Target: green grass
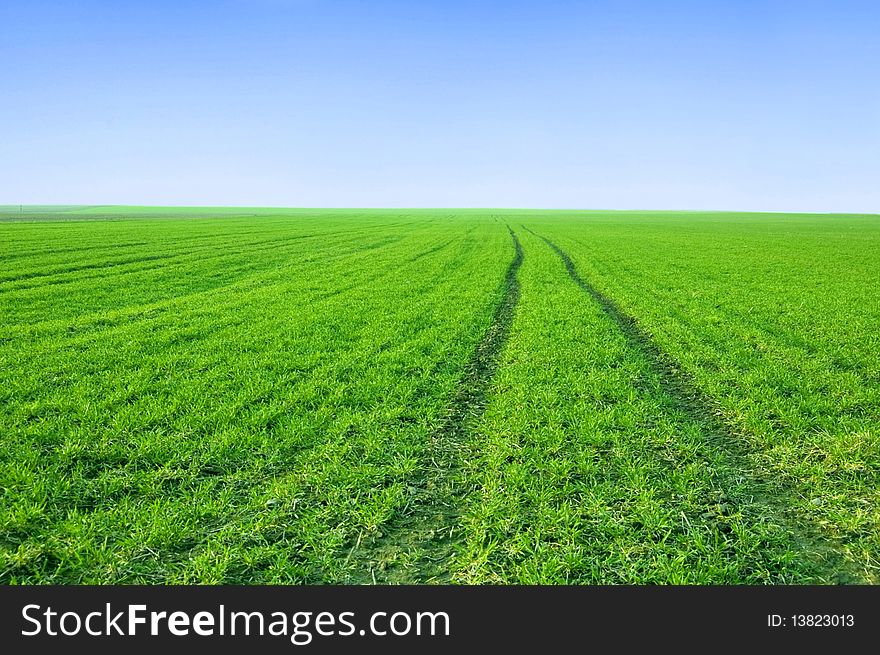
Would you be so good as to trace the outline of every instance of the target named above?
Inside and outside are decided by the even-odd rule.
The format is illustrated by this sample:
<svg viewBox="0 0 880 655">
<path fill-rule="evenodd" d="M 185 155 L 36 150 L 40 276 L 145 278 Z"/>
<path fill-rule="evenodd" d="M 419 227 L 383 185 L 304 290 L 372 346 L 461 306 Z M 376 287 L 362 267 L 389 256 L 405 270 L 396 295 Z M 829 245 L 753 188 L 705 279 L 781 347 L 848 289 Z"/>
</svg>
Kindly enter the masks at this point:
<svg viewBox="0 0 880 655">
<path fill-rule="evenodd" d="M 337 552 L 358 532 L 375 530 L 400 506 L 410 474 L 457 381 L 457 375 L 489 319 L 506 263 L 509 237 L 488 223 L 429 221 L 281 216 L 256 222 L 216 220 L 157 224 L 138 222 L 4 225 L 8 276 L 30 274 L 28 286 L 12 280 L 3 287 L 2 403 L 3 579 L 9 581 L 72 582 L 279 582 L 336 579 L 343 564 Z M 74 270 L 33 278 L 42 257 L 56 270 L 59 248 Z M 165 257 L 159 267 L 131 263 L 132 254 Z"/>
<path fill-rule="evenodd" d="M 597 583 L 737 583 L 876 582 L 880 565 L 880 442 L 880 218 L 872 216 L 469 210 L 295 210 L 236 208 L 0 207 L 0 583 L 271 583 L 336 582 Z M 515 253 L 508 226 L 522 243 L 522 267 L 509 269 Z M 498 307 L 513 308 L 508 325 Z"/>
<path fill-rule="evenodd" d="M 877 216 L 733 215 L 634 217 L 625 224 L 603 220 L 592 223 L 589 232 L 547 224 L 542 229 L 567 247 L 585 274 L 640 322 L 651 338 L 692 376 L 697 387 L 713 399 L 730 432 L 747 452 L 747 467 L 769 483 L 790 502 L 793 515 L 830 535 L 851 563 L 874 581 L 880 571 L 880 479 L 880 432 L 880 287 L 872 282 L 880 272 L 880 221 Z"/>
</svg>

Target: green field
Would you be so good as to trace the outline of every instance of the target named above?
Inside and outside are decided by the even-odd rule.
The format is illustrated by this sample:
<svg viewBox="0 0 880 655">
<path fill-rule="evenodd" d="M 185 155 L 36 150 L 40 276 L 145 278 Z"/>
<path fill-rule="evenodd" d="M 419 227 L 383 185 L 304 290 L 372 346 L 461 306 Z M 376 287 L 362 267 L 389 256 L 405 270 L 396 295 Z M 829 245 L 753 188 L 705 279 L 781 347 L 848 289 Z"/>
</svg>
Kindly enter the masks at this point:
<svg viewBox="0 0 880 655">
<path fill-rule="evenodd" d="M 491 210 L 323 210 L 4 206 L 0 216 L 0 583 L 719 583 L 877 583 L 880 567 L 880 216 Z"/>
</svg>

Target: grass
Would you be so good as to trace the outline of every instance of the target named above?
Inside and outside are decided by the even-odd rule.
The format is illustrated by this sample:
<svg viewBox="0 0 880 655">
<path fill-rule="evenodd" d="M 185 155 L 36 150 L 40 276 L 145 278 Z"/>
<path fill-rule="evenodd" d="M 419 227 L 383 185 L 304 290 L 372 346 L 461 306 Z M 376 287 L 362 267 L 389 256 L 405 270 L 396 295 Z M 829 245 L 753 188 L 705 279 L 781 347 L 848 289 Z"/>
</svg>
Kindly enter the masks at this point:
<svg viewBox="0 0 880 655">
<path fill-rule="evenodd" d="M 872 216 L 420 210 L 330 210 L 26 207 L 0 207 L 0 583 L 223 583 L 406 582 L 525 583 L 795 583 L 876 582 L 880 563 L 877 418 L 880 412 L 880 288 L 867 282 L 880 274 L 880 220 Z"/>
<path fill-rule="evenodd" d="M 507 262 L 509 236 L 489 225 L 434 220 L 427 223 L 346 218 L 344 231 L 335 221 L 282 216 L 262 221 L 145 223 L 133 222 L 11 225 L 12 240 L 25 241 L 42 256 L 53 259 L 62 242 L 50 232 L 63 229 L 72 271 L 40 277 L 38 286 L 7 281 L 3 296 L 2 397 L 3 579 L 12 582 L 277 582 L 330 580 L 343 575 L 339 552 L 356 534 L 375 532 L 404 500 L 408 480 L 474 346 L 490 320 Z M 112 246 L 138 240 L 147 242 L 137 254 L 163 257 L 161 266 L 145 268 L 129 262 L 132 246 Z M 3 253 L 19 263 L 8 275 L 34 273 L 38 255 L 24 256 L 18 247 Z"/>
<path fill-rule="evenodd" d="M 625 225 L 596 222 L 588 234 L 546 224 L 545 232 L 556 235 L 588 277 L 637 321 L 656 344 L 693 379 L 695 386 L 712 400 L 736 446 L 746 452 L 743 467 L 770 485 L 773 493 L 784 497 L 797 523 L 815 526 L 830 538 L 849 563 L 864 579 L 876 581 L 880 568 L 880 520 L 878 491 L 880 392 L 880 289 L 867 281 L 876 278 L 880 264 L 880 221 L 874 216 L 734 215 L 635 217 Z"/>
</svg>

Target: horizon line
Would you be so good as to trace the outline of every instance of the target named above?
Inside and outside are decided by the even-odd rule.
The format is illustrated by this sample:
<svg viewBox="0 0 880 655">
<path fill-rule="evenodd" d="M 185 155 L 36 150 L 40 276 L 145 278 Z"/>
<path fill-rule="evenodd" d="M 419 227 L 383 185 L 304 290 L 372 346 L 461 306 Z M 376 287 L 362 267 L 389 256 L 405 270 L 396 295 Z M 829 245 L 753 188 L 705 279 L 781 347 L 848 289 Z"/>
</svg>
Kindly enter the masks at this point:
<svg viewBox="0 0 880 655">
<path fill-rule="evenodd" d="M 61 211 L 72 211 L 92 208 L 97 209 L 128 208 L 141 209 L 241 209 L 307 211 L 315 210 L 336 211 L 505 211 L 580 212 L 645 212 L 668 213 L 733 213 L 766 214 L 865 215 L 880 215 L 880 211 L 827 211 L 805 210 L 753 210 L 700 208 L 696 209 L 657 208 L 545 207 L 447 206 L 302 206 L 235 204 L 228 205 L 196 204 L 180 204 L 60 203 L 41 204 L 37 203 L 0 203 L 0 212 L 6 213 L 17 208 L 21 210 L 39 208 L 38 211 L 51 211 L 55 208 L 65 208 Z"/>
</svg>

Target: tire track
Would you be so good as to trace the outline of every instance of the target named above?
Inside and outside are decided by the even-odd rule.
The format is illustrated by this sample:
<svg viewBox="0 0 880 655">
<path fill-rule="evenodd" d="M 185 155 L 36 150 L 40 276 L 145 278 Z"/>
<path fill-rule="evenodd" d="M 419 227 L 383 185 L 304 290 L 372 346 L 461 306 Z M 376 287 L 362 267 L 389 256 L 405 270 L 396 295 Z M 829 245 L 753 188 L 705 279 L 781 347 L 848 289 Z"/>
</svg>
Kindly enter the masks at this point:
<svg viewBox="0 0 880 655">
<path fill-rule="evenodd" d="M 448 563 L 453 556 L 457 538 L 456 531 L 465 482 L 461 470 L 462 452 L 467 445 L 469 429 L 485 410 L 487 390 L 494 376 L 502 350 L 507 340 L 520 294 L 520 289 L 517 275 L 524 257 L 522 247 L 515 233 L 508 227 L 516 254 L 508 267 L 502 286 L 502 298 L 496 307 L 491 323 L 469 359 L 452 401 L 439 427 L 431 436 L 419 476 L 409 483 L 407 504 L 384 528 L 384 533 L 365 544 L 362 533 L 351 547 L 346 562 L 349 583 L 369 584 L 447 583 L 450 577 Z"/>
<path fill-rule="evenodd" d="M 697 424 L 702 426 L 706 444 L 725 460 L 730 468 L 738 472 L 742 479 L 734 481 L 733 476 L 719 472 L 719 481 L 725 489 L 733 489 L 746 483 L 753 494 L 748 502 L 736 503 L 745 511 L 747 505 L 765 509 L 791 536 L 793 546 L 817 565 L 831 581 L 841 584 L 870 583 L 869 577 L 844 557 L 842 545 L 825 533 L 817 526 L 792 513 L 789 493 L 770 488 L 767 481 L 760 479 L 752 470 L 746 445 L 740 436 L 720 419 L 721 412 L 713 399 L 700 391 L 690 374 L 681 368 L 675 360 L 658 346 L 644 329 L 615 302 L 582 277 L 569 255 L 549 239 L 521 226 L 526 231 L 544 241 L 561 259 L 572 281 L 590 296 L 616 325 L 626 339 L 628 347 L 642 354 L 659 380 L 662 391 L 671 399 L 674 408 L 688 416 Z"/>
</svg>

